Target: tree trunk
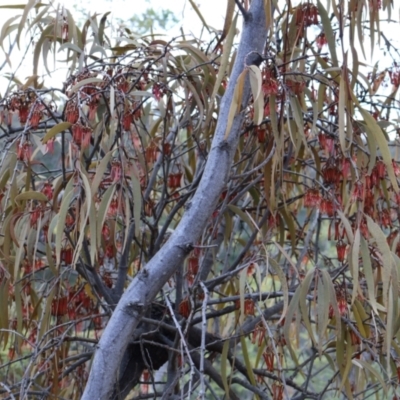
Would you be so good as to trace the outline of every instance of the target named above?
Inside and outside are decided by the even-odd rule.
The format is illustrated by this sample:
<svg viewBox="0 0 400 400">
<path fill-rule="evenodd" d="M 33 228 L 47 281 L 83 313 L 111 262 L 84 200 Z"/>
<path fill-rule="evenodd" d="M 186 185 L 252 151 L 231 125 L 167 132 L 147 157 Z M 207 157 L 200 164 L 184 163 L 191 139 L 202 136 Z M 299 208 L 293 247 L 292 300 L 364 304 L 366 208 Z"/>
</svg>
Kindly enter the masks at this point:
<svg viewBox="0 0 400 400">
<path fill-rule="evenodd" d="M 236 82 L 251 57 L 247 57 L 253 52 L 262 54 L 267 38 L 267 31 L 263 0 L 253 0 L 249 12 L 245 15 L 243 30 L 237 55 L 227 90 L 221 102 L 220 112 L 216 129 L 204 173 L 199 186 L 192 200 L 188 205 L 179 225 L 169 240 L 151 260 L 144 269 L 140 271 L 121 298 L 101 338 L 96 350 L 88 382 L 83 396 L 83 400 L 104 399 L 109 399 L 113 391 L 122 358 L 127 347 L 133 332 L 139 323 L 144 312 L 168 280 L 182 263 L 200 236 L 207 222 L 215 208 L 220 195 L 226 185 L 243 123 L 244 114 L 240 113 L 235 117 L 228 138 L 224 140 L 230 107 L 232 102 Z M 247 104 L 251 93 L 249 80 L 247 77 L 244 87 L 242 104 Z"/>
</svg>

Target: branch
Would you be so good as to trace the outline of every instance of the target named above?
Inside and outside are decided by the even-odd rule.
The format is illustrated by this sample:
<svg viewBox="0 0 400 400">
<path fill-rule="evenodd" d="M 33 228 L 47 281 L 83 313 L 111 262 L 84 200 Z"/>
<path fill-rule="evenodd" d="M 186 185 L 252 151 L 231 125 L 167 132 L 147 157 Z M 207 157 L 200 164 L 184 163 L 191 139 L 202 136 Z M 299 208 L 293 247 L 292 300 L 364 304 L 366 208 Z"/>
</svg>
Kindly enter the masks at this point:
<svg viewBox="0 0 400 400">
<path fill-rule="evenodd" d="M 136 276 L 120 300 L 99 342 L 93 361 L 91 372 L 82 399 L 109 399 L 115 384 L 118 368 L 131 336 L 141 320 L 146 309 L 168 280 L 177 270 L 201 235 L 218 201 L 220 195 L 228 179 L 234 154 L 237 147 L 241 129 L 244 121 L 244 113 L 239 113 L 234 119 L 228 137 L 224 139 L 227 128 L 228 119 L 236 83 L 245 66 L 245 61 L 248 54 L 254 52 L 262 53 L 267 39 L 267 33 L 263 0 L 253 0 L 249 12 L 252 18 L 245 21 L 241 39 L 228 87 L 221 101 L 220 113 L 211 149 L 200 184 L 192 200 L 188 205 L 180 223 L 168 241 L 141 271 Z M 250 98 L 251 91 L 249 79 L 246 79 L 243 89 L 242 105 L 247 104 Z"/>
<path fill-rule="evenodd" d="M 265 392 L 260 389 L 257 387 L 237 377 L 233 377 L 232 379 L 232 383 L 234 384 L 238 384 L 243 387 L 256 394 L 262 399 L 266 399 L 266 400 L 270 399 Z"/>
<path fill-rule="evenodd" d="M 235 0 L 235 2 L 239 9 L 242 14 L 243 18 L 246 20 L 248 17 L 248 13 L 243 6 L 243 5 L 240 0 Z"/>
<path fill-rule="evenodd" d="M 117 303 L 120 298 L 123 292 L 124 287 L 129 267 L 128 262 L 129 264 L 129 254 L 131 247 L 131 243 L 134 237 L 135 229 L 135 224 L 139 222 L 138 221 L 132 222 L 129 228 L 127 236 L 126 244 L 120 259 L 120 264 L 119 264 L 117 281 L 113 290 L 113 294 Z"/>
</svg>

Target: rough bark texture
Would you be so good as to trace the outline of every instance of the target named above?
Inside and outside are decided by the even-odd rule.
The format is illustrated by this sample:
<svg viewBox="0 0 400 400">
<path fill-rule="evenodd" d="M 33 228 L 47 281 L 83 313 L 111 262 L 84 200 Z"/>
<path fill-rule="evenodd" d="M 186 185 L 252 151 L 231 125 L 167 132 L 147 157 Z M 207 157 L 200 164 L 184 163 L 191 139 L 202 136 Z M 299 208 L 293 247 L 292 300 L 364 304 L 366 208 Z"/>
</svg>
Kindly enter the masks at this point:
<svg viewBox="0 0 400 400">
<path fill-rule="evenodd" d="M 156 296 L 167 281 L 181 264 L 200 236 L 217 203 L 219 196 L 227 182 L 233 158 L 243 122 L 243 113 L 238 114 L 235 118 L 227 140 L 224 140 L 230 106 L 233 98 L 234 88 L 240 74 L 245 66 L 245 61 L 249 62 L 249 54 L 253 52 L 262 53 L 266 42 L 267 34 L 263 0 L 253 0 L 245 22 L 235 63 L 227 90 L 221 102 L 220 112 L 211 150 L 209 154 L 205 170 L 198 189 L 187 209 L 178 227 L 168 241 L 152 259 L 146 267 L 135 278 L 121 298 L 101 338 L 96 350 L 88 382 L 83 396 L 83 400 L 104 399 L 109 399 L 112 393 L 122 359 L 133 332 L 139 323 L 146 308 Z M 250 97 L 250 85 L 247 79 L 243 93 L 243 103 L 248 102 Z"/>
</svg>

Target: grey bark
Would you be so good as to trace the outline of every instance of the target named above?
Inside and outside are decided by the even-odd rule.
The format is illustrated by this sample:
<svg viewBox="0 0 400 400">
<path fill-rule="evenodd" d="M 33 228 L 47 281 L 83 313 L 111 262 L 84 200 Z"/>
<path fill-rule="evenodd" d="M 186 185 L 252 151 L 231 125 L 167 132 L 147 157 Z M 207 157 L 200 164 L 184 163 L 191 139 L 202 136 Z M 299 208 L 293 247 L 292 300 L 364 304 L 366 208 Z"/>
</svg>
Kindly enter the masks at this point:
<svg viewBox="0 0 400 400">
<path fill-rule="evenodd" d="M 112 393 L 121 361 L 133 332 L 138 325 L 145 311 L 167 281 L 182 263 L 200 236 L 218 201 L 220 195 L 227 182 L 233 158 L 243 123 L 244 114 L 240 113 L 235 117 L 228 138 L 224 140 L 230 106 L 233 98 L 234 88 L 239 76 L 249 61 L 251 53 L 263 53 L 267 37 L 267 31 L 263 0 L 253 0 L 249 11 L 245 19 L 243 30 L 237 55 L 227 90 L 222 99 L 218 121 L 211 149 L 200 184 L 178 227 L 167 242 L 134 279 L 121 298 L 102 336 L 95 353 L 87 385 L 82 400 L 109 399 Z M 247 78 L 243 92 L 243 106 L 247 104 L 250 98 L 250 84 Z"/>
</svg>

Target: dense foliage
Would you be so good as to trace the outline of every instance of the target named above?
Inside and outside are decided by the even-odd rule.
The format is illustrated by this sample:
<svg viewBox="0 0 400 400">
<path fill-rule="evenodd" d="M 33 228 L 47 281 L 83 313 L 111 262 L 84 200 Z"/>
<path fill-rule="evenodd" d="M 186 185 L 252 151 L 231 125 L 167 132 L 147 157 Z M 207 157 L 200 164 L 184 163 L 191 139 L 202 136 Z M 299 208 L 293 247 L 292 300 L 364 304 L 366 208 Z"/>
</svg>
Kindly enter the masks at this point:
<svg viewBox="0 0 400 400">
<path fill-rule="evenodd" d="M 130 393 L 138 398 L 158 398 L 169 393 L 181 393 L 184 398 L 253 398 L 280 399 L 371 398 L 398 398 L 400 373 L 399 275 L 400 271 L 399 113 L 400 51 L 386 33 L 398 13 L 390 0 L 303 2 L 293 7 L 289 0 L 274 11 L 268 1 L 264 2 L 270 38 L 257 63 L 248 61 L 237 82 L 229 80 L 236 56 L 238 14 L 246 14 L 250 1 L 229 1 L 224 29 L 216 35 L 210 29 L 209 42 L 183 36 L 169 40 L 155 35 L 139 37 L 125 26 L 113 33 L 107 15 L 91 17 L 79 27 L 69 10 L 31 1 L 22 7 L 22 15 L 11 18 L 2 27 L 0 44 L 19 43 L 26 34 L 33 38 L 33 73 L 23 84 L 14 74 L 0 104 L 2 148 L 0 162 L 0 394 L 5 398 L 81 398 L 89 375 L 92 355 L 115 307 L 130 282 L 146 272 L 146 265 L 178 229 L 183 214 L 189 209 L 211 151 L 216 124 L 221 114 L 227 121 L 225 139 L 229 138 L 236 114 L 245 116 L 228 181 L 198 241 L 190 245 L 190 252 L 143 315 L 123 358 L 112 398 L 124 398 Z M 53 56 L 68 65 L 68 76 L 60 87 L 47 87 Z M 228 84 L 235 86 L 228 113 L 221 113 L 220 105 Z M 244 85 L 251 85 L 251 100 L 242 107 Z M 383 68 L 364 57 L 366 51 L 386 63 Z"/>
</svg>

